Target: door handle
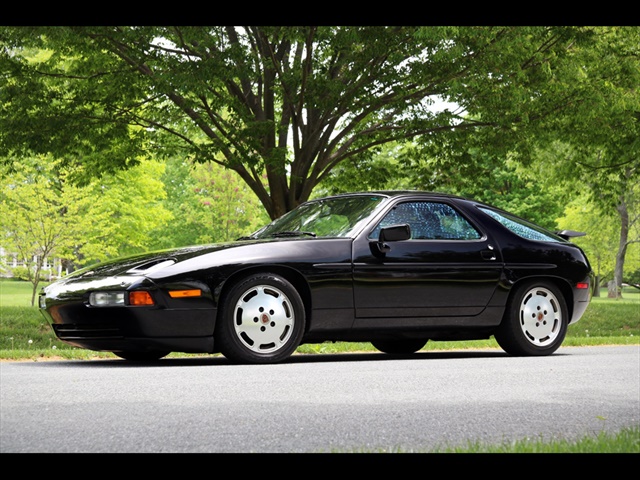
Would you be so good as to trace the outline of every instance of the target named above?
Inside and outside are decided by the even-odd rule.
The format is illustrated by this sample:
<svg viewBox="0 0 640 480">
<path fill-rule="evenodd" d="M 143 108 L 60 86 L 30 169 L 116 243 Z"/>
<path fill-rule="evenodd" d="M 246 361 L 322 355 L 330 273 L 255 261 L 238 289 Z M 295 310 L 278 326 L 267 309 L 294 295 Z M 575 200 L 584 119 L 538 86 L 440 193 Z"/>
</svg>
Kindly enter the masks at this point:
<svg viewBox="0 0 640 480">
<path fill-rule="evenodd" d="M 487 244 L 487 250 L 485 250 L 481 251 L 481 255 L 483 259 L 493 261 L 495 261 L 497 257 L 496 257 L 493 246 L 489 244 L 488 246 Z"/>
</svg>

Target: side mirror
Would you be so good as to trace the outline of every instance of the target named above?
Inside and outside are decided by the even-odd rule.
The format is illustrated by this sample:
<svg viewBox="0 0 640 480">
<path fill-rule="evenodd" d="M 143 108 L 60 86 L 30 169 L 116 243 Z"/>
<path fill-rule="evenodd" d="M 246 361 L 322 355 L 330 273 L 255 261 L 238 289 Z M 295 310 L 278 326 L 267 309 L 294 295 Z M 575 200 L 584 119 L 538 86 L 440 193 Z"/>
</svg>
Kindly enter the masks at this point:
<svg viewBox="0 0 640 480">
<path fill-rule="evenodd" d="M 409 224 L 402 224 L 386 227 L 381 229 L 379 237 L 379 242 L 394 241 L 400 241 L 407 240 L 411 238 L 411 230 Z"/>
<path fill-rule="evenodd" d="M 401 224 L 382 228 L 379 235 L 379 238 L 375 245 L 378 252 L 384 254 L 390 250 L 390 246 L 385 242 L 400 241 L 411 239 L 411 230 L 409 224 Z"/>
</svg>

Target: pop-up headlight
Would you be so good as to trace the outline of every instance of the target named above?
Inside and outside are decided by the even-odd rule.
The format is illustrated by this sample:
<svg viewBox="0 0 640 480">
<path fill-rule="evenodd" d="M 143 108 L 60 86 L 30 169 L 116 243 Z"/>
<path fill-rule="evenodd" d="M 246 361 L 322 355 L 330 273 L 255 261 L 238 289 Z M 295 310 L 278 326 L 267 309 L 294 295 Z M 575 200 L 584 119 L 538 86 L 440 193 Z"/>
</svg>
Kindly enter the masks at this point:
<svg viewBox="0 0 640 480">
<path fill-rule="evenodd" d="M 89 297 L 89 304 L 93 306 L 116 306 L 125 304 L 125 292 L 92 292 Z"/>
</svg>

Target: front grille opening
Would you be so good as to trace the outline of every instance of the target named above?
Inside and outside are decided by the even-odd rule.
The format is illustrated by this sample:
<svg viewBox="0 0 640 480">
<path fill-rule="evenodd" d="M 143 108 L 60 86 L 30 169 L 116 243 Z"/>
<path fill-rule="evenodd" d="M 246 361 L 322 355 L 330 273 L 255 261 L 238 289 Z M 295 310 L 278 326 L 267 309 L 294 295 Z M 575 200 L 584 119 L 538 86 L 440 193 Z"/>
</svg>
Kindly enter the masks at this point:
<svg viewBox="0 0 640 480">
<path fill-rule="evenodd" d="M 57 336 L 61 339 L 71 340 L 76 339 L 112 338 L 123 338 L 123 334 L 120 329 L 112 325 L 90 324 L 54 324 L 53 328 Z"/>
</svg>

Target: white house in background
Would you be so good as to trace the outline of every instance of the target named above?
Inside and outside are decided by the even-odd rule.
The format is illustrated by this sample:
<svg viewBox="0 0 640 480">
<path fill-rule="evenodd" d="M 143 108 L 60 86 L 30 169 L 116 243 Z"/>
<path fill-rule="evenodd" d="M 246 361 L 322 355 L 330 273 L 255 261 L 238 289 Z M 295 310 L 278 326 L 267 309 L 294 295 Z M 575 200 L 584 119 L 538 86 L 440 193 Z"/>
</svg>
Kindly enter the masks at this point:
<svg viewBox="0 0 640 480">
<path fill-rule="evenodd" d="M 5 277 L 13 277 L 12 269 L 19 267 L 27 267 L 25 260 L 20 258 L 18 254 L 13 252 L 7 252 L 4 247 L 0 247 L 0 266 L 2 267 L 0 270 L 0 276 Z M 43 272 L 47 273 L 50 279 L 54 277 L 61 277 L 63 273 L 61 260 L 54 257 L 51 261 L 45 257 L 42 268 Z M 37 262 L 38 256 L 33 256 L 33 263 Z"/>
</svg>

